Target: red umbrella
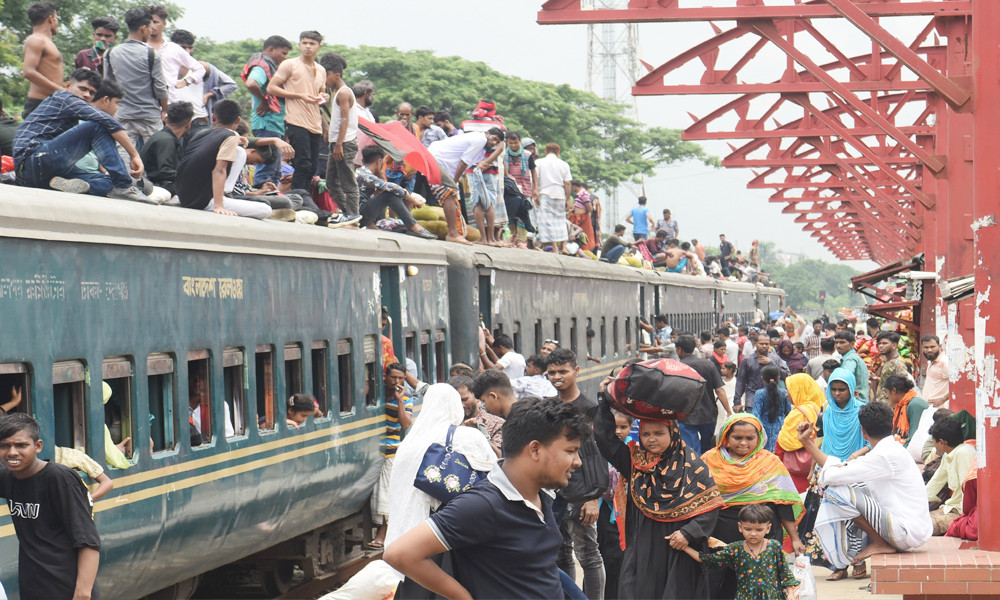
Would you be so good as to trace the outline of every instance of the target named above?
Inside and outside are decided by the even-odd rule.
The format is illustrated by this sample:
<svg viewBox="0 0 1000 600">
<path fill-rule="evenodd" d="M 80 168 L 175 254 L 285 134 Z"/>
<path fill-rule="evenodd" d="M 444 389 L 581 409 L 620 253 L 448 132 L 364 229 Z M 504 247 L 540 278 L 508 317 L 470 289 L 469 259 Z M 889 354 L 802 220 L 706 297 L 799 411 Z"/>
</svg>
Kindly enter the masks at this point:
<svg viewBox="0 0 1000 600">
<path fill-rule="evenodd" d="M 380 140 L 388 142 L 396 149 L 401 156 L 393 156 L 394 160 L 404 160 L 425 176 L 430 184 L 440 185 L 442 181 L 440 168 L 437 161 L 424 145 L 398 121 L 382 124 L 372 122 L 359 117 L 359 127 L 378 145 Z"/>
</svg>

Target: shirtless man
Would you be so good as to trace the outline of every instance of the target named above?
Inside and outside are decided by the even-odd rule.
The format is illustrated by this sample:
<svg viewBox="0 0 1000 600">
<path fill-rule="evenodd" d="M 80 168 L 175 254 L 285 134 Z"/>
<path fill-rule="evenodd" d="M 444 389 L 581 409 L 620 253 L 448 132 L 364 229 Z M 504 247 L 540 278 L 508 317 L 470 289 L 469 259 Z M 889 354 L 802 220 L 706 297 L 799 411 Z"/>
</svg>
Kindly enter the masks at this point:
<svg viewBox="0 0 1000 600">
<path fill-rule="evenodd" d="M 43 100 L 56 91 L 65 89 L 63 57 L 53 42 L 53 36 L 58 30 L 59 19 L 56 6 L 51 2 L 35 2 L 29 6 L 27 13 L 33 28 L 32 34 L 25 39 L 22 75 L 31 83 L 21 118 L 26 118 Z"/>
<path fill-rule="evenodd" d="M 669 239 L 664 246 L 666 272 L 683 273 L 687 267 L 689 261 L 697 258 L 696 254 L 692 252 L 683 250 L 678 247 L 678 241 L 675 239 Z"/>
</svg>

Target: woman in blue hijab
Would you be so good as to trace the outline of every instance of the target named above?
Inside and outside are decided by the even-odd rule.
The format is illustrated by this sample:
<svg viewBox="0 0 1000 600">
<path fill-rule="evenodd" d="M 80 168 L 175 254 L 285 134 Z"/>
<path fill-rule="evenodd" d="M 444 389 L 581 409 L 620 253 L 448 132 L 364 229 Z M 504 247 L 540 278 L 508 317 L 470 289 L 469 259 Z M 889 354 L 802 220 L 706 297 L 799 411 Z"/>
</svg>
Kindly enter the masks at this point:
<svg viewBox="0 0 1000 600">
<path fill-rule="evenodd" d="M 821 448 L 824 453 L 846 461 L 855 452 L 865 446 L 858 417 L 858 413 L 861 403 L 855 396 L 856 386 L 855 378 L 852 372 L 843 368 L 836 368 L 830 376 L 826 392 L 827 406 L 823 412 L 823 440 Z"/>
</svg>

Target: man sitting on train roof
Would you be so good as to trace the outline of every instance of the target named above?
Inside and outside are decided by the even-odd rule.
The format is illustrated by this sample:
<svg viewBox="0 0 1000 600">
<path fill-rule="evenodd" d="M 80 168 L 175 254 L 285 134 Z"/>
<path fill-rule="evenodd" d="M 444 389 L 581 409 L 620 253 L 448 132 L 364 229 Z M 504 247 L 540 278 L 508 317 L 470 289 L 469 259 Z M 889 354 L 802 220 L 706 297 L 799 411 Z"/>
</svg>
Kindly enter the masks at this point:
<svg viewBox="0 0 1000 600">
<path fill-rule="evenodd" d="M 176 192 L 182 206 L 194 209 L 212 211 L 218 214 L 263 219 L 270 217 L 272 210 L 267 203 L 227 198 L 224 193 L 226 181 L 238 157 L 239 137 L 235 130 L 240 120 L 240 105 L 232 100 L 226 99 L 217 102 L 213 108 L 214 128 L 197 136 L 189 143 L 178 169 Z M 252 164 L 260 164 L 265 161 L 255 148 L 246 152 L 246 160 Z"/>
<path fill-rule="evenodd" d="M 614 234 L 608 237 L 604 242 L 601 249 L 601 260 L 607 262 L 616 263 L 627 248 L 633 246 L 633 242 L 628 241 L 623 238 L 626 228 L 623 224 L 615 225 Z"/>
<path fill-rule="evenodd" d="M 193 107 L 190 102 L 176 102 L 168 105 L 163 129 L 153 134 L 143 145 L 140 154 L 145 166 L 147 179 L 174 195 L 178 164 L 182 153 L 182 140 L 189 131 L 194 114 Z"/>
<path fill-rule="evenodd" d="M 357 170 L 356 175 L 360 198 L 361 226 L 374 229 L 377 222 L 385 216 L 386 208 L 391 209 L 395 216 L 401 220 L 409 234 L 426 239 L 437 239 L 437 236 L 427 230 L 417 223 L 407 206 L 408 201 L 419 207 L 423 203 L 415 199 L 410 191 L 383 178 L 383 168 L 386 154 L 379 146 L 373 145 L 362 148 L 362 157 L 363 165 Z M 407 175 L 415 169 L 408 163 L 404 162 L 402 166 L 403 174 Z"/>
<path fill-rule="evenodd" d="M 70 77 L 65 90 L 58 91 L 49 96 L 31 113 L 18 130 L 14 140 L 14 156 L 16 179 L 22 185 L 39 188 L 51 188 L 72 193 L 98 193 L 99 185 L 93 191 L 87 179 L 107 178 L 112 186 L 108 197 L 144 202 L 149 202 L 147 197 L 133 185 L 132 177 L 140 177 L 143 171 L 143 164 L 138 152 L 115 117 L 88 104 L 101 84 L 102 78 L 96 72 L 78 68 Z M 92 150 L 108 174 L 93 175 L 84 173 L 75 164 Z M 132 159 L 127 167 L 117 152 L 116 142 L 120 143 Z"/>
<path fill-rule="evenodd" d="M 90 195 L 106 196 L 112 191 L 112 182 L 101 169 L 101 165 L 94 152 L 89 152 L 86 156 L 76 163 L 76 168 L 81 172 L 76 176 L 90 184 Z M 124 96 L 124 91 L 115 81 L 105 78 L 101 82 L 89 104 L 115 118 L 119 103 Z M 143 191 L 150 200 L 160 203 L 170 199 L 170 193 L 162 188 L 150 186 Z"/>
</svg>

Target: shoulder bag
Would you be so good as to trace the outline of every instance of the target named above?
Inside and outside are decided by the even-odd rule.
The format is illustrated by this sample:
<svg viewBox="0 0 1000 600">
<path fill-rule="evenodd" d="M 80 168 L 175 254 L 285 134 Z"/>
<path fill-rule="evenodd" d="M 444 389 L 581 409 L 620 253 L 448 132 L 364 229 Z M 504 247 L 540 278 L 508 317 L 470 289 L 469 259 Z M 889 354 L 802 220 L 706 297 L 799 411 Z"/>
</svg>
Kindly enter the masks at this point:
<svg viewBox="0 0 1000 600">
<path fill-rule="evenodd" d="M 457 426 L 453 425 L 449 427 L 445 445 L 435 443 L 428 446 L 414 481 L 414 487 L 444 503 L 449 501 L 462 492 L 470 488 L 481 479 L 485 477 L 486 473 L 473 469 L 465 456 L 453 449 L 453 439 Z"/>
</svg>

